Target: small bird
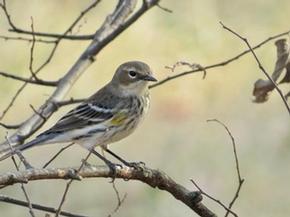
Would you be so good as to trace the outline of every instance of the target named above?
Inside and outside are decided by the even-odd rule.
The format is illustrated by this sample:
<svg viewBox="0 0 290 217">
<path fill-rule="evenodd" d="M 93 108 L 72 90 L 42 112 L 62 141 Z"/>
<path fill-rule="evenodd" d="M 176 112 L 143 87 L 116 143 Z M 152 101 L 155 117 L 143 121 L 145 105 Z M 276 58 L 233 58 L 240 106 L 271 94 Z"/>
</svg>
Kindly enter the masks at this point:
<svg viewBox="0 0 290 217">
<path fill-rule="evenodd" d="M 62 117 L 54 126 L 39 135 L 32 141 L 14 148 L 6 149 L 6 153 L 0 159 L 0 161 L 5 159 L 17 152 L 25 150 L 32 147 L 37 146 L 54 143 L 75 142 L 93 153 L 103 160 L 111 168 L 114 164 L 93 149 L 97 146 L 101 146 L 106 151 L 124 163 L 130 165 L 129 163 L 108 149 L 107 145 L 120 140 L 131 134 L 136 128 L 144 117 L 148 110 L 150 102 L 148 86 L 148 82 L 153 81 L 157 81 L 153 76 L 150 67 L 145 63 L 138 61 L 131 61 L 123 64 L 118 67 L 111 81 L 106 85 L 85 101 Z"/>
</svg>

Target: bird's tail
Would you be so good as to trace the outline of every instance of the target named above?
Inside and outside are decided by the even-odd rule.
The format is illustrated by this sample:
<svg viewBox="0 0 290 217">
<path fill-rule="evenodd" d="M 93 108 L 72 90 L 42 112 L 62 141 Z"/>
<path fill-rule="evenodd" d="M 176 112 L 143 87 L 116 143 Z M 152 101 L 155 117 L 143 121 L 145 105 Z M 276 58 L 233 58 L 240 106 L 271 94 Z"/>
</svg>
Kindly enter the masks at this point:
<svg viewBox="0 0 290 217">
<path fill-rule="evenodd" d="M 36 145 L 42 144 L 45 140 L 44 138 L 39 137 L 25 144 L 18 145 L 11 147 L 11 145 L 7 144 L 6 143 L 4 148 L 3 146 L 0 151 L 0 161 L 4 160 L 9 157 L 17 153 L 17 152 L 25 150 L 30 148 Z"/>
</svg>

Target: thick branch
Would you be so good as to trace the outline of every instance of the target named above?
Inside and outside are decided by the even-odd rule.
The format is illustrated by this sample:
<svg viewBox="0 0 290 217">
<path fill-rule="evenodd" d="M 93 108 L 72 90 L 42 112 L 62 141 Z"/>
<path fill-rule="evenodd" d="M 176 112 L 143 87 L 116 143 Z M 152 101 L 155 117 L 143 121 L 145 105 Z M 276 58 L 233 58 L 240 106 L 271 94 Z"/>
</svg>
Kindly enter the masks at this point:
<svg viewBox="0 0 290 217">
<path fill-rule="evenodd" d="M 122 168 L 118 167 L 116 169 L 116 178 L 120 178 L 126 180 L 138 180 L 143 182 L 151 186 L 151 187 L 166 191 L 196 212 L 199 216 L 208 217 L 217 216 L 200 202 L 202 198 L 201 195 L 196 192 L 190 191 L 176 182 L 162 171 L 152 169 L 145 167 L 137 169 L 132 168 L 124 166 Z M 4 186 L 8 185 L 12 185 L 16 183 L 26 183 L 30 181 L 36 180 L 53 179 L 67 179 L 74 178 L 76 171 L 79 167 L 73 168 L 64 168 L 42 169 L 30 169 L 23 171 L 10 172 L 0 175 L 0 185 Z M 96 166 L 86 165 L 80 170 L 78 174 L 83 178 L 91 178 L 96 177 L 113 178 L 110 169 L 106 166 Z"/>
</svg>

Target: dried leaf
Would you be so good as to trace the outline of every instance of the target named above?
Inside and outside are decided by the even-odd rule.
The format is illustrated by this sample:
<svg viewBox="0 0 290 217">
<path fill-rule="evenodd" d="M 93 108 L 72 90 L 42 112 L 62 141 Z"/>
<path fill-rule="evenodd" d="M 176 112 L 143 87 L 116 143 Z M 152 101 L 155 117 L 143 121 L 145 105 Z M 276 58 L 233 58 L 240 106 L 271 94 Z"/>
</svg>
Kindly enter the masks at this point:
<svg viewBox="0 0 290 217">
<path fill-rule="evenodd" d="M 280 82 L 279 84 L 286 83 L 290 83 L 290 60 L 286 66 L 286 72 L 284 77 Z"/>
<path fill-rule="evenodd" d="M 277 58 L 274 70 L 271 76 L 272 78 L 275 82 L 280 78 L 282 73 L 284 69 L 286 69 L 286 73 L 283 79 L 282 78 L 279 84 L 290 82 L 290 60 L 289 49 L 289 45 L 286 39 L 280 39 L 275 42 L 275 43 L 277 50 Z M 269 80 L 258 79 L 255 83 L 254 86 L 253 95 L 255 98 L 253 101 L 257 103 L 261 103 L 267 101 L 269 97 L 269 94 L 275 87 L 271 81 Z"/>
<path fill-rule="evenodd" d="M 290 99 L 290 91 L 285 95 L 285 99 L 288 100 L 289 97 Z"/>
</svg>

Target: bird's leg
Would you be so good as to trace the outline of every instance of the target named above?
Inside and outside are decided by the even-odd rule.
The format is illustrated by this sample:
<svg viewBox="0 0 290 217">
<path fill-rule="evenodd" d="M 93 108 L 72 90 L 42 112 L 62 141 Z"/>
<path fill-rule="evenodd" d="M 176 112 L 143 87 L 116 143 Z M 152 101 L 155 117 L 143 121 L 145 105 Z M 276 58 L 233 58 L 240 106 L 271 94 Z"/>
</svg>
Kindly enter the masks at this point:
<svg viewBox="0 0 290 217">
<path fill-rule="evenodd" d="M 125 165 L 131 167 L 135 168 L 136 169 L 140 169 L 140 166 L 145 166 L 145 163 L 143 162 L 128 162 L 113 152 L 106 147 L 103 147 L 104 150 L 111 155 L 117 159 Z"/>
<path fill-rule="evenodd" d="M 112 182 L 113 182 L 116 176 L 116 167 L 117 165 L 113 163 L 104 157 L 96 151 L 93 149 L 92 148 L 91 152 L 105 162 L 105 163 L 110 169 L 110 173 L 111 171 L 113 179 Z"/>
<path fill-rule="evenodd" d="M 18 149 L 16 152 L 16 153 L 20 159 L 23 164 L 26 170 L 27 169 L 33 169 L 34 168 L 26 159 Z"/>
</svg>

